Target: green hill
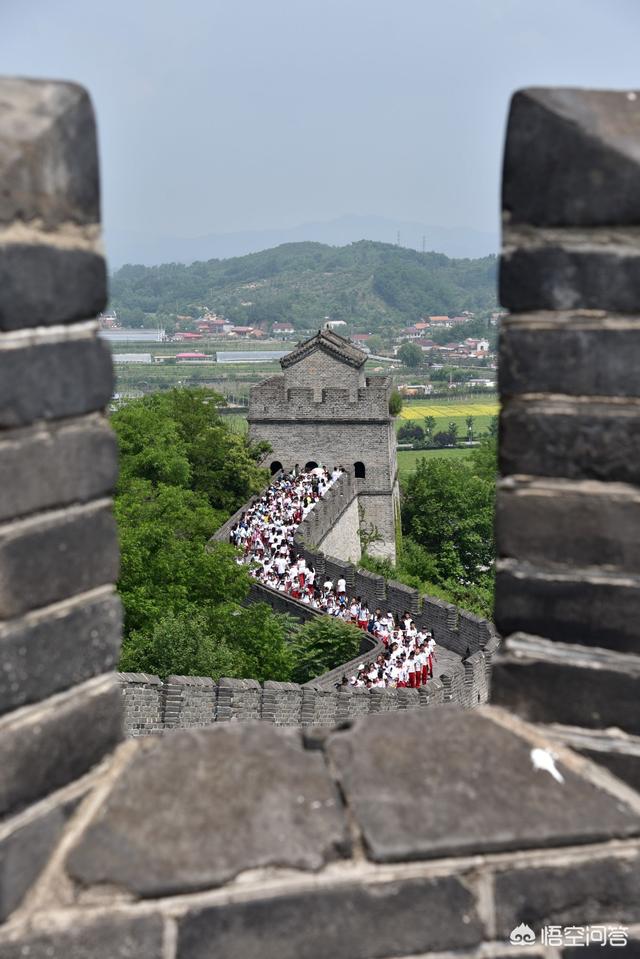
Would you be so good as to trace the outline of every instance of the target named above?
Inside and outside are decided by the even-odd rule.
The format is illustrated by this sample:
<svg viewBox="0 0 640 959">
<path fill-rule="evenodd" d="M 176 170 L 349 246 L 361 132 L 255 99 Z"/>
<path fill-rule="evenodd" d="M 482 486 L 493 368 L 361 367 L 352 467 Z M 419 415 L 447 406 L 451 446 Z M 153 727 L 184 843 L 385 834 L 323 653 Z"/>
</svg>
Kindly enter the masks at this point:
<svg viewBox="0 0 640 959">
<path fill-rule="evenodd" d="M 126 264 L 111 276 L 111 303 L 125 324 L 138 325 L 164 319 L 168 322 L 177 314 L 200 315 L 204 307 L 224 314 L 237 324 L 269 327 L 273 321 L 289 321 L 298 329 L 315 329 L 325 316 L 346 321 L 352 329 L 374 332 L 391 331 L 410 324 L 427 314 L 455 314 L 467 309 L 477 313 L 496 308 L 496 281 L 497 259 L 493 256 L 477 259 L 451 259 L 439 253 L 425 253 L 381 243 L 362 241 L 340 248 L 312 242 L 287 244 L 265 251 L 231 259 L 147 267 Z"/>
</svg>

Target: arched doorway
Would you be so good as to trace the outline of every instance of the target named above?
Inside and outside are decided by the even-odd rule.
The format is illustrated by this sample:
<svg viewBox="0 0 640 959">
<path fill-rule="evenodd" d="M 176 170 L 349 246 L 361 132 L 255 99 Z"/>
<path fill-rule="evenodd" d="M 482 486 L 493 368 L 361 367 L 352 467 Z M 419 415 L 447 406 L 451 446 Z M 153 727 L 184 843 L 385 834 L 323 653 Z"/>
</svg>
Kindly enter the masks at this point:
<svg viewBox="0 0 640 959">
<path fill-rule="evenodd" d="M 278 461 L 273 461 L 270 466 L 270 471 L 272 476 L 282 470 L 282 464 Z"/>
<path fill-rule="evenodd" d="M 365 478 L 366 472 L 365 466 L 363 462 L 359 461 L 354 464 L 354 473 L 356 478 Z"/>
<path fill-rule="evenodd" d="M 305 472 L 307 472 L 314 469 L 318 466 L 317 462 L 313 461 L 310 461 L 306 463 L 305 468 Z"/>
</svg>

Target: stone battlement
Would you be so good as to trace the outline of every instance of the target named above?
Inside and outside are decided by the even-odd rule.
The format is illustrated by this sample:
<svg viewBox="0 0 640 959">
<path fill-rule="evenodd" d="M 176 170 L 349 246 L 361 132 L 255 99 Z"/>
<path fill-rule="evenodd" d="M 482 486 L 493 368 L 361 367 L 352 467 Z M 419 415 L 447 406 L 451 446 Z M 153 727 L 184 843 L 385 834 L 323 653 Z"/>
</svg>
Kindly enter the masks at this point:
<svg viewBox="0 0 640 959">
<path fill-rule="evenodd" d="M 276 376 L 252 387 L 249 414 L 250 422 L 290 421 L 305 420 L 314 421 L 355 420 L 388 422 L 390 418 L 389 411 L 389 399 L 392 388 L 391 377 L 368 378 L 365 387 L 359 387 L 355 393 L 346 388 L 337 386 L 315 389 L 309 386 L 297 386 L 287 387 L 284 376 Z"/>
<path fill-rule="evenodd" d="M 346 720 L 381 712 L 421 708 L 452 701 L 451 685 L 434 679 L 419 689 L 382 689 L 346 688 L 338 690 L 314 682 L 302 685 L 269 681 L 262 684 L 254 680 L 222 678 L 218 684 L 208 677 L 170 676 L 164 683 L 156 675 L 119 673 L 118 678 L 123 697 L 125 731 L 128 736 L 135 737 L 177 729 L 206 727 L 215 723 L 260 721 L 279 726 L 332 726 Z M 472 694 L 470 681 L 467 685 L 469 707 Z M 464 673 L 459 682 L 464 685 Z"/>
</svg>

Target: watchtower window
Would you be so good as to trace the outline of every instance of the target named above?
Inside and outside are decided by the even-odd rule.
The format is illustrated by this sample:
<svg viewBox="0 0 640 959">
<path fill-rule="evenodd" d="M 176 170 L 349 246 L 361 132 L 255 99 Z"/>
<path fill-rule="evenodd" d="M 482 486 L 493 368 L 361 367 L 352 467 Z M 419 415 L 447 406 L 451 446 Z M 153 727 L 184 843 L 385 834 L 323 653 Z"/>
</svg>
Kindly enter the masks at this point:
<svg viewBox="0 0 640 959">
<path fill-rule="evenodd" d="M 310 461 L 306 463 L 305 467 L 305 471 L 309 471 L 315 469 L 315 467 L 316 469 L 318 464 L 314 461 Z"/>
<path fill-rule="evenodd" d="M 270 471 L 272 476 L 282 470 L 282 464 L 278 461 L 273 461 L 270 466 Z"/>
<path fill-rule="evenodd" d="M 363 462 L 359 461 L 354 464 L 354 469 L 355 477 L 364 479 L 366 474 L 365 466 Z"/>
</svg>

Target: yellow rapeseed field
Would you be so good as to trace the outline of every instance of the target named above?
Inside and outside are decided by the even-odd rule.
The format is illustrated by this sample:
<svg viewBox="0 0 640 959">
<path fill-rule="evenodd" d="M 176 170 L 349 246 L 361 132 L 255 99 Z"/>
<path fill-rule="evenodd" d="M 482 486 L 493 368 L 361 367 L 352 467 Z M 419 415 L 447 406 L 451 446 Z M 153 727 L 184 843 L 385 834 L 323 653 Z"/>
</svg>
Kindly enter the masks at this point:
<svg viewBox="0 0 640 959">
<path fill-rule="evenodd" d="M 405 405 L 398 418 L 409 420 L 423 418 L 430 416 L 450 420 L 457 417 L 465 417 L 470 415 L 475 417 L 484 416 L 491 417 L 498 414 L 499 408 L 498 402 L 476 403 L 466 403 L 462 402 L 458 404 L 448 403 L 428 403 L 418 404 L 413 403 Z"/>
</svg>

